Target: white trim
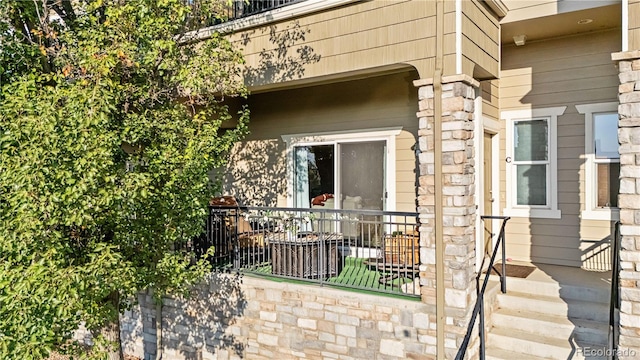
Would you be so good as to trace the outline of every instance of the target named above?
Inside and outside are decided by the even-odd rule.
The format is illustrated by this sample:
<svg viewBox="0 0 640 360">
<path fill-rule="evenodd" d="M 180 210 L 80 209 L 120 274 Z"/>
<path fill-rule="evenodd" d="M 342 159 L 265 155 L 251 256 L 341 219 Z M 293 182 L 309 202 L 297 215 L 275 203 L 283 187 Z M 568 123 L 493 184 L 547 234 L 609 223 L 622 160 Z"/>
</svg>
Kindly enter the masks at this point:
<svg viewBox="0 0 640 360">
<path fill-rule="evenodd" d="M 456 20 L 455 29 L 456 54 L 456 74 L 462 74 L 462 0 L 456 0 L 455 5 L 455 22 Z"/>
<path fill-rule="evenodd" d="M 477 167 L 474 174 L 476 187 L 475 195 L 476 217 L 476 224 L 475 228 L 476 232 L 476 271 L 479 272 L 484 256 L 484 227 L 481 219 L 484 202 L 484 193 L 483 189 L 484 179 L 483 175 L 485 170 L 483 165 L 484 155 L 483 147 L 484 145 L 484 127 L 483 121 L 475 121 L 474 127 L 475 136 L 477 140 L 474 144 L 475 152 L 474 161 Z M 474 102 L 474 119 L 483 119 L 482 112 L 482 97 L 478 88 Z"/>
<path fill-rule="evenodd" d="M 483 133 L 491 133 L 492 137 L 491 142 L 492 152 L 491 166 L 493 170 L 492 179 L 491 190 L 493 198 L 492 205 L 492 215 L 500 215 L 500 170 L 500 162 L 499 158 L 500 150 L 500 140 L 501 126 L 500 122 L 488 117 L 483 117 Z M 492 233 L 497 234 L 500 228 L 500 223 L 497 221 L 492 221 Z M 491 245 L 493 248 L 493 243 Z"/>
<path fill-rule="evenodd" d="M 214 32 L 227 33 L 253 27 L 257 27 L 287 19 L 325 10 L 330 8 L 342 6 L 349 3 L 360 2 L 364 0 L 307 0 L 301 2 L 283 6 L 278 8 L 246 17 L 226 22 L 187 33 L 187 37 L 202 39 L 210 37 Z"/>
<path fill-rule="evenodd" d="M 369 129 L 335 132 L 308 133 L 296 134 L 289 134 L 281 135 L 282 140 L 286 143 L 286 152 L 285 152 L 287 175 L 287 207 L 294 207 L 294 193 L 293 189 L 294 179 L 294 167 L 293 150 L 294 146 L 308 145 L 331 144 L 350 142 L 373 141 L 386 141 L 386 162 L 385 166 L 386 172 L 386 177 L 385 181 L 387 196 L 385 203 L 387 211 L 395 211 L 396 207 L 396 136 L 401 133 L 403 127 L 387 127 L 389 128 Z M 336 193 L 340 193 L 340 189 L 336 187 Z M 334 174 L 338 174 L 337 167 Z M 335 205 L 339 205 L 338 200 Z"/>
<path fill-rule="evenodd" d="M 492 139 L 492 156 L 493 154 L 492 163 L 493 174 L 492 177 L 492 194 L 494 199 L 492 207 L 492 215 L 500 215 L 500 207 L 501 201 L 500 196 L 501 192 L 500 187 L 500 158 L 499 160 L 500 152 L 500 130 L 498 130 Z M 500 226 L 499 222 L 495 221 L 491 224 L 493 224 L 492 232 L 496 234 L 499 232 Z"/>
<path fill-rule="evenodd" d="M 609 113 L 617 111 L 619 102 L 607 102 L 605 103 L 583 104 L 575 106 L 578 112 L 585 115 L 585 152 L 584 156 L 585 160 L 585 209 L 581 213 L 581 218 L 587 220 L 606 220 L 610 221 L 619 220 L 619 209 L 615 208 L 597 208 L 596 201 L 597 188 L 596 190 L 597 177 L 596 164 L 593 145 L 594 134 L 593 133 L 593 114 L 605 112 Z"/>
<path fill-rule="evenodd" d="M 622 0 L 622 42 L 621 51 L 624 52 L 628 51 L 629 43 L 628 39 L 629 33 L 629 11 L 628 13 L 629 5 L 628 0 Z"/>
<path fill-rule="evenodd" d="M 566 109 L 566 106 L 557 107 L 503 111 L 501 113 L 501 119 L 507 120 L 507 125 L 506 154 L 507 158 L 513 158 L 513 122 L 518 121 L 524 121 L 538 119 L 544 119 L 548 121 L 548 157 L 549 175 L 547 178 L 547 206 L 519 206 L 514 204 L 515 192 L 514 170 L 510 163 L 506 163 L 506 207 L 503 211 L 505 215 L 516 217 L 543 218 L 561 219 L 561 212 L 558 207 L 557 170 L 557 117 L 563 114 Z"/>
<path fill-rule="evenodd" d="M 561 219 L 561 210 L 557 209 L 553 209 L 519 208 L 505 208 L 504 212 L 506 216 L 516 217 L 531 218 Z"/>
<path fill-rule="evenodd" d="M 288 144 L 292 143 L 298 145 L 311 142 L 315 143 L 320 142 L 329 142 L 337 140 L 344 140 L 353 139 L 355 140 L 372 138 L 379 138 L 399 135 L 402 130 L 402 126 L 398 126 L 392 127 L 370 129 L 350 130 L 346 131 L 328 132 L 307 133 L 287 134 L 281 135 L 282 140 Z"/>
<path fill-rule="evenodd" d="M 501 129 L 501 125 L 499 121 L 487 117 L 483 117 L 483 126 L 485 130 L 488 130 L 493 133 L 499 133 Z"/>
</svg>

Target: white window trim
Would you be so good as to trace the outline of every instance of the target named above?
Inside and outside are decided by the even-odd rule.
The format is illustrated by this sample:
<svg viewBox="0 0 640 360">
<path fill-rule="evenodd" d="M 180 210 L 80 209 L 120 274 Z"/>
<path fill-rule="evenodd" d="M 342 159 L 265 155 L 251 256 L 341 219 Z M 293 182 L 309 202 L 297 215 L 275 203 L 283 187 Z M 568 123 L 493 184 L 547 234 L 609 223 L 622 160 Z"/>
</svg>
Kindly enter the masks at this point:
<svg viewBox="0 0 640 360">
<path fill-rule="evenodd" d="M 549 163 L 548 193 L 549 205 L 544 207 L 532 206 L 515 206 L 515 194 L 514 167 L 507 163 L 506 170 L 506 207 L 502 212 L 507 216 L 517 217 L 540 218 L 561 219 L 561 211 L 558 207 L 557 144 L 557 117 L 563 114 L 567 106 L 556 107 L 503 111 L 501 113 L 501 119 L 506 120 L 507 137 L 506 140 L 506 153 L 507 159 L 513 159 L 513 123 L 516 121 L 523 121 L 541 118 L 546 118 L 548 122 L 549 140 L 549 147 L 548 151 Z"/>
<path fill-rule="evenodd" d="M 294 176 L 294 150 L 295 146 L 334 144 L 338 142 L 386 141 L 386 151 L 385 180 L 387 195 L 385 211 L 395 211 L 396 207 L 396 137 L 402 131 L 402 127 L 392 127 L 388 128 L 368 129 L 350 131 L 313 133 L 293 134 L 282 135 L 281 138 L 286 144 L 286 154 L 285 152 L 287 175 L 287 207 L 294 207 Z M 337 200 L 336 205 L 340 206 Z"/>
<path fill-rule="evenodd" d="M 607 112 L 618 112 L 618 102 L 607 102 L 603 103 L 585 104 L 575 106 L 578 112 L 585 115 L 585 208 L 581 213 L 581 218 L 587 220 L 603 220 L 614 221 L 619 220 L 619 208 L 599 208 L 596 206 L 597 202 L 597 190 L 596 186 L 597 182 L 597 173 L 593 142 L 594 138 L 593 129 L 594 125 L 593 114 Z"/>
<path fill-rule="evenodd" d="M 199 39 L 204 39 L 210 37 L 214 33 L 228 33 L 254 27 L 263 26 L 272 23 L 332 8 L 342 6 L 349 3 L 360 2 L 364 0 L 308 0 L 283 6 L 275 9 L 259 13 L 242 18 L 226 22 L 187 33 L 187 37 L 191 37 Z"/>
</svg>

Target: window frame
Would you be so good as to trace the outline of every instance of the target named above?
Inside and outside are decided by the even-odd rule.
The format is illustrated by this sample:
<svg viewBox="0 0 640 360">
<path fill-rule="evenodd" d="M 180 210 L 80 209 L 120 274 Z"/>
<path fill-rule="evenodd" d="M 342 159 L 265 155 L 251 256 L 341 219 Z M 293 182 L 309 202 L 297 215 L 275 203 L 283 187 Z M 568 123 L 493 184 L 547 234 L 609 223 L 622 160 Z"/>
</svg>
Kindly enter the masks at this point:
<svg viewBox="0 0 640 360">
<path fill-rule="evenodd" d="M 585 118 L 585 152 L 584 157 L 585 161 L 584 202 L 585 207 L 581 212 L 581 218 L 587 220 L 598 220 L 615 221 L 619 220 L 620 212 L 619 208 L 613 207 L 597 207 L 597 165 L 600 163 L 618 163 L 610 159 L 602 160 L 595 159 L 594 136 L 594 115 L 602 113 L 618 113 L 618 102 L 605 102 L 603 103 L 582 104 L 575 106 L 579 114 L 583 114 Z"/>
<path fill-rule="evenodd" d="M 501 111 L 501 118 L 505 120 L 506 130 L 506 156 L 505 160 L 506 172 L 506 206 L 503 210 L 504 215 L 518 217 L 540 218 L 561 219 L 561 211 L 558 206 L 557 135 L 557 117 L 564 114 L 567 106 L 555 107 L 505 111 Z M 547 205 L 517 205 L 517 173 L 514 158 L 514 127 L 516 122 L 528 121 L 547 120 L 548 151 L 547 155 L 548 161 L 546 183 Z M 528 161 L 533 164 L 542 163 L 539 161 Z"/>
<path fill-rule="evenodd" d="M 353 142 L 386 141 L 386 147 L 385 180 L 387 196 L 385 203 L 385 211 L 395 211 L 396 207 L 396 136 L 401 133 L 403 127 L 388 127 L 390 128 L 370 129 L 366 129 L 353 131 L 333 132 L 326 132 L 282 135 L 281 138 L 286 144 L 286 151 L 285 151 L 287 175 L 287 207 L 295 207 L 295 195 L 294 191 L 295 177 L 295 148 L 299 146 L 307 146 L 324 145 Z M 334 175 L 336 179 L 340 177 L 338 160 L 336 162 Z M 336 209 L 341 209 L 341 201 L 335 201 Z M 340 193 L 339 180 L 336 184 L 336 193 Z"/>
</svg>

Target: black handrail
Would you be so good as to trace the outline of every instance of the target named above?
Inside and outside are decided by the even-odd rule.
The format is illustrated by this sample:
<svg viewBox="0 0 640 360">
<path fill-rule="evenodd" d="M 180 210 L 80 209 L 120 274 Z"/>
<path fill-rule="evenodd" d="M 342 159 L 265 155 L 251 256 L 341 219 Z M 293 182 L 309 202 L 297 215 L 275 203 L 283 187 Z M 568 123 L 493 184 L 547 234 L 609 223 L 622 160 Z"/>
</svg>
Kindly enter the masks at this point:
<svg viewBox="0 0 640 360">
<path fill-rule="evenodd" d="M 619 280 L 620 262 L 620 221 L 616 221 L 614 225 L 614 234 L 612 240 L 612 251 L 611 290 L 610 304 L 609 321 L 609 338 L 611 349 L 612 359 L 618 359 L 617 355 L 619 330 L 616 321 L 616 315 L 620 308 Z"/>
<path fill-rule="evenodd" d="M 506 216 L 481 216 L 481 220 L 502 220 L 501 228 L 489 263 L 488 269 L 481 288 L 477 288 L 477 298 L 465 337 L 459 349 L 455 359 L 460 360 L 464 359 L 475 323 L 476 318 L 479 316 L 479 326 L 480 348 L 479 356 L 480 360 L 485 360 L 485 337 L 484 314 L 484 295 L 492 269 L 500 275 L 501 285 L 501 291 L 506 294 L 506 262 L 505 239 L 505 226 L 510 217 Z M 495 259 L 498 251 L 498 247 L 501 247 L 502 253 L 502 267 L 500 273 L 494 266 Z M 476 278 L 477 284 L 483 271 L 480 271 Z"/>
<path fill-rule="evenodd" d="M 204 19 L 204 23 L 199 25 L 209 26 L 219 24 L 223 22 L 231 21 L 270 11 L 294 4 L 302 2 L 307 0 L 230 0 L 217 13 L 217 17 L 213 16 L 208 19 Z M 202 17 L 203 15 L 199 5 L 200 1 L 198 0 L 183 0 L 188 4 L 192 6 L 192 14 L 196 17 Z"/>
</svg>

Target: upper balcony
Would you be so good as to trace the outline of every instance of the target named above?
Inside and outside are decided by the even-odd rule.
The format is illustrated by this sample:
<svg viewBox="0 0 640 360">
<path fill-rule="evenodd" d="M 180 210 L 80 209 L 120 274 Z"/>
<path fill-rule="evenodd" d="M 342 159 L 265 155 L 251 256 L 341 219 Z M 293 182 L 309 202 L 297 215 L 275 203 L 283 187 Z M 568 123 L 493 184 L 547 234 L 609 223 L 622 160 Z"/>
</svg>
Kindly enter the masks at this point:
<svg viewBox="0 0 640 360">
<path fill-rule="evenodd" d="M 206 26 L 216 25 L 221 23 L 235 20 L 277 9 L 286 6 L 307 1 L 308 0 L 233 0 L 228 2 L 224 2 L 223 8 L 218 13 L 218 17 L 210 17 L 201 25 Z M 198 0 L 186 0 L 188 3 L 193 4 L 193 13 L 200 16 L 201 10 Z"/>
<path fill-rule="evenodd" d="M 295 3 L 306 1 L 307 0 L 237 0 L 233 0 L 226 14 L 229 20 L 233 20 L 282 7 Z"/>
</svg>

